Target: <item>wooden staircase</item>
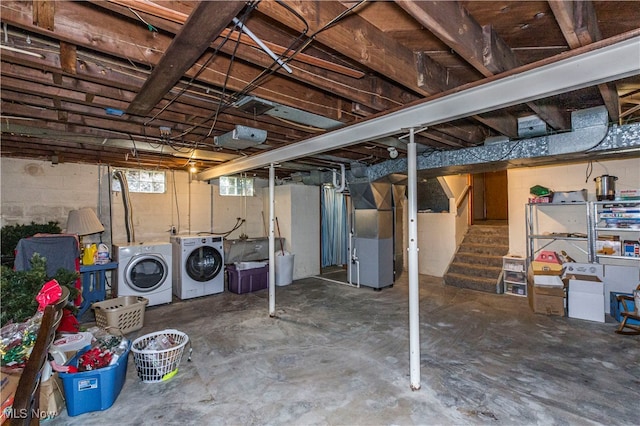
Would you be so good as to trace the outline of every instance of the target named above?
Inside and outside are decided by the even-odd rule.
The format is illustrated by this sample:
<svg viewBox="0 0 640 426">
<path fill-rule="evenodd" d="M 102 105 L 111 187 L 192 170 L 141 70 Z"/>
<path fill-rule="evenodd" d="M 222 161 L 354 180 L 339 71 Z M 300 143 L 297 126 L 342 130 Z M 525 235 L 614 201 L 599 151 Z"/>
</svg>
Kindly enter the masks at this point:
<svg viewBox="0 0 640 426">
<path fill-rule="evenodd" d="M 444 281 L 446 285 L 498 294 L 498 285 L 502 267 L 502 257 L 508 253 L 509 249 L 508 224 L 488 225 L 472 225 L 465 236 L 453 260 L 444 276 Z"/>
</svg>

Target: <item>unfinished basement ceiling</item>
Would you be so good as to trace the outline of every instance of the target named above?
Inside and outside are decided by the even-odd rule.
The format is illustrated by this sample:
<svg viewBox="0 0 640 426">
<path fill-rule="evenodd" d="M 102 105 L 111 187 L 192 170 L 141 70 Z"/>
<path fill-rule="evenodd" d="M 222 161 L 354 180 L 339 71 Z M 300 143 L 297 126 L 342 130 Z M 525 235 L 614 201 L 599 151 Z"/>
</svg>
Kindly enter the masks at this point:
<svg viewBox="0 0 640 426">
<path fill-rule="evenodd" d="M 150 168 L 184 169 L 191 160 L 202 170 L 297 143 L 478 82 L 524 65 L 535 69 L 537 63 L 594 43 L 604 46 L 640 35 L 640 1 L 523 2 L 465 1 L 332 2 L 328 1 L 193 2 L 189 1 L 1 1 L 0 8 L 2 24 L 1 51 L 2 156 Z M 483 145 L 489 142 L 522 138 L 571 130 L 571 112 L 604 105 L 612 123 L 625 124 L 640 122 L 640 76 L 636 76 L 429 127 L 415 134 L 420 151 L 448 151 Z M 390 160 L 388 147 L 395 146 L 401 159 L 406 156 L 405 132 L 285 162 L 276 170 L 279 177 L 354 163 L 369 166 Z M 266 132 L 266 139 L 254 138 L 250 143 L 215 143 L 231 136 L 239 126 Z M 261 168 L 250 172 L 263 177 L 267 171 Z"/>
</svg>

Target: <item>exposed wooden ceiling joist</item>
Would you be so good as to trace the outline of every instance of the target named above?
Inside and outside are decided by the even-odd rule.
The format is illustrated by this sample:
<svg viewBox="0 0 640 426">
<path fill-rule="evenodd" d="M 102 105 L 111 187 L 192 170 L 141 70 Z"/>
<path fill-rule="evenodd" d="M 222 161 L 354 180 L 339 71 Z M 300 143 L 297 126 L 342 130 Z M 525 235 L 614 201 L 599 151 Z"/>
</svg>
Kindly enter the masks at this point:
<svg viewBox="0 0 640 426">
<path fill-rule="evenodd" d="M 265 0 L 247 3 L 242 11 L 212 14 L 211 10 L 230 2 L 132 0 L 41 2 L 4 0 L 0 4 L 2 22 L 0 44 L 3 155 L 46 157 L 47 153 L 76 161 L 84 153 L 85 160 L 110 161 L 115 165 L 132 164 L 123 155 L 130 141 L 156 140 L 160 149 L 144 154 L 158 157 L 168 167 L 180 165 L 172 157 L 172 146 L 188 148 L 202 156 L 201 170 L 240 155 L 248 157 L 302 143 L 327 131 L 317 127 L 318 119 L 348 125 L 378 118 L 426 100 L 463 90 L 483 78 L 494 78 L 518 65 L 550 60 L 566 51 L 616 39 L 622 34 L 639 30 L 640 2 L 618 1 L 433 1 L 329 1 Z M 535 114 L 549 123 L 548 130 L 567 129 L 567 119 L 572 111 L 606 104 L 610 117 L 622 124 L 639 122 L 640 77 L 635 76 L 532 102 L 527 102 L 430 126 L 418 135 L 425 149 L 444 151 L 483 144 L 488 137 L 520 139 L 519 117 Z M 389 160 L 386 148 L 398 142 L 401 132 L 388 137 L 331 149 L 330 154 L 318 154 L 288 162 L 278 173 L 362 161 L 370 165 Z M 229 131 L 239 124 L 268 131 L 265 143 L 239 151 L 214 145 L 213 137 Z M 243 21 L 263 43 L 291 66 L 292 74 L 274 66 L 274 61 L 254 40 L 230 24 L 234 17 Z M 97 149 L 95 144 L 78 141 L 72 148 L 53 133 L 72 132 L 83 140 L 102 141 L 106 135 L 126 141 L 122 146 Z M 169 50 L 188 32 L 210 31 L 218 18 L 217 30 L 174 54 Z M 265 108 L 244 110 L 233 105 L 247 94 Z M 137 103 L 147 95 L 148 113 L 125 114 L 138 95 Z M 269 105 L 280 105 L 292 115 L 280 117 L 269 114 Z M 199 58 L 179 58 L 197 44 L 202 53 Z M 160 139 L 159 126 L 171 128 L 170 138 Z M 182 74 L 166 64 L 173 60 L 186 68 Z M 23 134 L 7 131 L 26 126 L 32 130 Z M 156 77 L 164 67 L 175 73 Z M 187 22 L 197 14 L 202 18 L 197 23 Z M 196 11 L 210 8 L 207 16 Z M 399 145 L 400 158 L 407 154 Z"/>
<path fill-rule="evenodd" d="M 136 97 L 127 109 L 127 113 L 137 115 L 147 115 L 169 91 L 197 61 L 211 45 L 212 40 L 218 37 L 223 30 L 240 11 L 246 3 L 245 1 L 234 1 L 229 0 L 222 2 L 213 2 L 203 1 L 194 9 L 180 32 L 176 35 Z"/>
</svg>

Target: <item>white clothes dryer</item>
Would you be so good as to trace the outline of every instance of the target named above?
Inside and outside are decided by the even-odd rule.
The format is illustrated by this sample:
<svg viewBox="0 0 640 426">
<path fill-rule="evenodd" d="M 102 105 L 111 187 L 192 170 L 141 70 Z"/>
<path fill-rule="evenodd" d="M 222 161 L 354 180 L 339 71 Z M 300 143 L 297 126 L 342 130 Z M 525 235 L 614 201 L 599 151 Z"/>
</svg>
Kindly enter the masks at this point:
<svg viewBox="0 0 640 426">
<path fill-rule="evenodd" d="M 173 294 L 181 299 L 186 299 L 224 292 L 224 258 L 223 237 L 208 235 L 176 235 L 171 237 L 173 248 Z"/>
<path fill-rule="evenodd" d="M 112 292 L 118 297 L 125 296 L 142 296 L 149 300 L 148 306 L 171 303 L 172 299 L 172 246 L 170 242 L 140 242 L 113 244 L 113 260 L 118 262 L 117 275 L 113 282 Z"/>
</svg>

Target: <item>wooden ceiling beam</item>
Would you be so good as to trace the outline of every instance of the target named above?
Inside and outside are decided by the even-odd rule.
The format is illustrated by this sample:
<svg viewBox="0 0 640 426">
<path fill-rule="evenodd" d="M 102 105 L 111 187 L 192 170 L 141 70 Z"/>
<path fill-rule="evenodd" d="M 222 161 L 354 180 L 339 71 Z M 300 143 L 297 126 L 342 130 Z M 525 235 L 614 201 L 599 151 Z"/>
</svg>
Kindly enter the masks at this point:
<svg viewBox="0 0 640 426">
<path fill-rule="evenodd" d="M 55 1 L 51 0 L 32 0 L 33 12 L 33 24 L 39 27 L 45 28 L 50 31 L 53 31 L 55 26 Z"/>
<path fill-rule="evenodd" d="M 434 2 L 429 2 L 410 0 L 395 0 L 398 5 L 451 48 L 461 57 L 486 77 L 490 77 L 521 65 L 513 52 L 492 28 L 483 28 L 458 1 Z M 554 129 L 565 130 L 570 128 L 569 116 L 557 107 L 535 102 L 526 103 L 538 116 L 549 124 Z"/>
<path fill-rule="evenodd" d="M 321 59 L 306 53 L 299 53 L 287 64 L 295 70 L 291 75 L 281 68 L 277 73 L 343 97 L 352 101 L 362 103 L 377 111 L 381 111 L 398 106 L 416 99 L 409 97 L 407 92 L 380 79 L 368 75 L 365 80 L 363 72 Z M 256 48 L 257 44 L 243 33 L 240 37 L 241 44 L 234 53 L 235 47 L 227 44 L 220 47 L 220 51 L 230 55 L 235 53 L 236 57 L 254 64 L 267 68 L 273 65 L 273 59 L 267 56 L 263 50 Z M 116 0 L 106 1 L 91 1 L 97 5 L 128 16 L 130 11 L 116 4 L 125 4 L 142 14 L 154 13 L 154 7 L 144 2 L 136 2 Z M 181 19 L 186 20 L 188 14 L 178 14 L 176 18 L 170 21 L 149 15 L 143 18 L 159 29 L 175 33 L 179 32 Z M 222 31 L 221 36 L 213 42 L 219 44 L 225 36 L 229 35 L 230 40 L 238 40 L 237 33 L 226 28 Z M 262 40 L 268 47 L 277 54 L 283 54 L 287 49 L 274 43 Z M 162 9 L 158 15 L 166 15 Z"/>
<path fill-rule="evenodd" d="M 309 28 L 309 35 L 313 35 L 314 39 L 347 57 L 403 85 L 408 89 L 425 96 L 454 86 L 447 84 L 447 74 L 435 73 L 421 87 L 416 79 L 415 62 L 413 52 L 356 14 L 350 14 L 327 29 L 323 27 L 348 9 L 338 1 L 324 1 L 322 2 L 302 2 L 288 3 L 296 12 L 305 17 Z M 302 33 L 305 29 L 304 24 L 293 14 L 273 0 L 263 0 L 256 11 L 277 21 L 289 28 Z"/>
<path fill-rule="evenodd" d="M 602 39 L 601 32 L 598 25 L 596 13 L 593 3 L 587 0 L 572 2 L 550 0 L 549 5 L 562 32 L 570 48 L 573 49 L 593 43 Z M 614 121 L 621 121 L 619 97 L 614 82 L 597 85 L 610 118 Z"/>
<path fill-rule="evenodd" d="M 28 6 L 19 1 L 3 0 L 0 4 L 3 21 L 11 25 L 68 42 L 92 51 L 98 51 L 136 65 L 143 64 L 154 67 L 172 40 L 164 34 L 149 31 L 139 26 L 122 20 L 112 14 L 101 13 L 81 2 L 57 2 L 57 25 L 55 34 L 34 26 L 28 18 L 31 12 Z M 335 96 L 329 96 L 330 91 L 320 91 L 304 84 L 275 76 L 251 92 L 256 96 L 282 104 L 303 109 L 316 114 L 342 121 L 355 118 L 348 111 L 337 110 Z M 222 88 L 226 82 L 228 93 L 241 90 L 260 73 L 261 69 L 240 61 L 234 62 L 232 79 L 225 81 L 230 59 L 219 55 L 199 77 L 198 82 Z M 185 73 L 184 78 L 191 78 L 205 63 L 201 61 Z M 84 16 L 87 22 L 96 22 L 102 25 L 90 25 L 73 19 L 74 16 Z"/>
<path fill-rule="evenodd" d="M 147 1 L 115 0 L 108 0 L 107 2 L 100 0 L 89 0 L 95 4 L 123 14 L 130 9 L 135 10 L 143 14 L 147 14 L 150 16 L 145 16 L 145 20 L 153 22 L 156 27 L 161 28 L 174 33 L 177 33 L 180 27 L 188 19 L 188 14 L 179 12 Z M 334 62 L 328 61 L 306 53 L 299 53 L 293 60 L 357 79 L 364 77 L 364 72 Z M 242 44 L 253 47 L 258 47 L 258 44 L 250 37 L 244 34 L 238 34 L 236 30 L 225 28 L 214 42 L 216 43 L 227 37 L 232 40 L 239 40 Z M 287 48 L 271 42 L 266 39 L 261 41 L 277 55 L 283 55 L 287 52 Z"/>
<path fill-rule="evenodd" d="M 242 9 L 246 5 L 245 1 L 230 1 L 218 2 L 201 1 L 192 12 L 179 33 L 175 36 L 136 97 L 126 110 L 128 114 L 146 116 L 208 49 L 212 42 Z"/>
<path fill-rule="evenodd" d="M 3 78 L 3 90 L 11 89 L 20 90 L 41 97 L 56 97 L 78 105 L 73 111 L 80 112 L 91 112 L 90 107 L 95 107 L 95 115 L 105 116 L 104 108 L 124 109 L 129 100 L 133 99 L 135 93 L 115 87 L 109 87 L 108 84 L 118 84 L 104 79 L 101 85 L 71 77 L 64 77 L 60 82 L 59 87 L 53 88 L 48 86 L 50 79 L 48 75 L 39 69 L 31 69 L 25 66 L 2 62 L 1 67 Z M 151 129 L 163 125 L 176 129 L 178 133 L 190 126 L 200 127 L 208 131 L 211 124 L 210 120 L 204 120 L 207 116 L 206 108 L 210 106 L 206 101 L 200 101 L 191 97 L 186 97 L 181 100 L 189 103 L 178 102 L 173 104 L 160 113 L 159 114 Z M 232 129 L 235 124 L 254 126 L 259 122 L 259 127 L 269 132 L 269 137 L 275 137 L 279 134 L 285 135 L 290 138 L 296 140 L 306 137 L 308 132 L 283 127 L 279 121 L 266 115 L 255 118 L 248 118 L 242 113 L 235 114 L 223 113 L 218 116 L 218 124 L 223 127 L 226 131 Z M 132 115 L 128 120 L 142 124 L 147 120 Z M 86 93 L 95 93 L 100 92 L 101 96 L 92 96 L 90 102 L 86 98 Z M 193 133 L 200 138 L 198 128 Z"/>
</svg>

